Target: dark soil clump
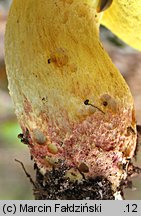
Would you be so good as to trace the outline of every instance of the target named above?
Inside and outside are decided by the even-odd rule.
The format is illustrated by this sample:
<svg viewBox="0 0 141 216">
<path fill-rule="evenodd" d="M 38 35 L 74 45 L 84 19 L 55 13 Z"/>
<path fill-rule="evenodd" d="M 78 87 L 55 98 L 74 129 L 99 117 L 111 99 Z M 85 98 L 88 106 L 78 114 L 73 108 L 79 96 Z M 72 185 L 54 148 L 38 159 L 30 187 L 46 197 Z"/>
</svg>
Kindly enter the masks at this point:
<svg viewBox="0 0 141 216">
<path fill-rule="evenodd" d="M 65 177 L 65 173 L 67 169 L 66 167 L 59 167 L 61 168 L 55 170 L 49 171 L 44 175 L 41 174 L 37 168 L 36 173 L 36 187 L 34 190 L 35 199 L 38 200 L 90 200 L 114 200 L 114 193 L 111 188 L 111 183 L 105 178 L 101 176 L 92 179 L 85 179 L 80 182 L 74 181 L 76 182 L 72 182 L 67 178 Z"/>
</svg>

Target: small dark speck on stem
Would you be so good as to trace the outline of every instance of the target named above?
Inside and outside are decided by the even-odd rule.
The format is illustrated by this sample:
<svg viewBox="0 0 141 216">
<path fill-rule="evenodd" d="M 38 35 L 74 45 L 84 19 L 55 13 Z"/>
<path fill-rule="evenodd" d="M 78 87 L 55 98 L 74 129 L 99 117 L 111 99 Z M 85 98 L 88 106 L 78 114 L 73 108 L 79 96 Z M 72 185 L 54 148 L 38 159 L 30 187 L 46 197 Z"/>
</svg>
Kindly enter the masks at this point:
<svg viewBox="0 0 141 216">
<path fill-rule="evenodd" d="M 105 107 L 108 105 L 107 101 L 104 101 L 103 103 L 103 107 L 104 105 Z"/>
<path fill-rule="evenodd" d="M 85 105 L 89 105 L 89 100 L 87 98 L 84 102 Z"/>
<path fill-rule="evenodd" d="M 51 62 L 51 59 L 48 59 L 48 64 L 52 63 Z"/>
</svg>

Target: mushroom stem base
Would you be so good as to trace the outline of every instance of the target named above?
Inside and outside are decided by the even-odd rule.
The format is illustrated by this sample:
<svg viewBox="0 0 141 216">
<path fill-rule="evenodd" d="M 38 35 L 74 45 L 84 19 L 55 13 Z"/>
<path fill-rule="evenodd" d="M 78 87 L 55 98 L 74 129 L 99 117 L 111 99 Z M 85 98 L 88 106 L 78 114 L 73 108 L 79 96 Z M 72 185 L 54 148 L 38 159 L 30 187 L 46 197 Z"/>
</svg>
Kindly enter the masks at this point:
<svg viewBox="0 0 141 216">
<path fill-rule="evenodd" d="M 67 171 L 67 167 L 61 167 L 58 169 L 52 169 L 52 171 L 47 171 L 45 175 L 41 174 L 38 168 L 37 167 L 36 174 L 36 186 L 37 186 L 34 190 L 34 195 L 36 200 L 86 200 L 84 199 L 91 200 L 115 200 L 114 193 L 116 193 L 112 190 L 112 186 L 110 182 L 105 178 L 101 176 L 99 176 L 93 179 L 92 178 L 88 179 L 84 179 L 79 182 L 77 181 L 73 182 L 69 179 L 65 177 L 65 172 Z"/>
</svg>

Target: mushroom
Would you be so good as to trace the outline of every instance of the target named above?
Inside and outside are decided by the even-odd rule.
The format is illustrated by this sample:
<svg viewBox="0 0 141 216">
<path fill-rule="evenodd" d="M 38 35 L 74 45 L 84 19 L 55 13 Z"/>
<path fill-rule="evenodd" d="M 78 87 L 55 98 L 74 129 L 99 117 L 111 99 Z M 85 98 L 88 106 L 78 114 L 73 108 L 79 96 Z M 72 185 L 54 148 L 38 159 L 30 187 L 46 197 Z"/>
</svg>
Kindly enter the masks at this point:
<svg viewBox="0 0 141 216">
<path fill-rule="evenodd" d="M 136 0 L 129 1 L 127 0 L 113 0 L 113 3 L 109 9 L 110 10 L 105 11 L 105 12 L 102 18 L 101 23 L 107 27 L 115 34 L 123 40 L 129 45 L 135 48 L 136 49 L 141 50 L 141 27 L 140 29 L 141 23 L 141 2 Z"/>
<path fill-rule="evenodd" d="M 111 182 L 113 191 L 116 192 L 122 180 L 126 179 L 127 175 L 127 169 L 124 169 L 128 159 L 133 157 L 136 146 L 136 124 L 133 98 L 128 86 L 120 73 L 113 64 L 110 58 L 106 52 L 99 38 L 99 26 L 101 21 L 119 35 L 125 35 L 124 39 L 132 44 L 133 39 L 135 48 L 138 43 L 137 37 L 131 37 L 123 32 L 123 26 L 131 27 L 126 15 L 131 5 L 125 0 L 119 0 L 107 1 L 103 4 L 103 0 L 27 0 L 13 0 L 7 23 L 5 38 L 5 59 L 9 85 L 10 94 L 13 100 L 16 114 L 24 134 L 28 128 L 29 134 L 29 145 L 30 152 L 40 172 L 44 175 L 54 167 L 45 162 L 45 157 L 57 158 L 58 164 L 55 169 L 66 167 L 67 171 L 70 167 L 75 169 L 85 162 L 89 171 L 84 173 L 85 179 L 93 178 L 99 176 L 103 176 Z M 51 143 L 57 151 L 51 152 L 48 147 Z M 38 143 L 40 137 L 43 137 L 43 146 Z M 139 8 L 140 0 L 136 4 L 138 8 L 134 7 L 135 10 Z M 38 128 L 38 137 L 35 138 L 35 132 Z M 103 13 L 101 11 L 108 6 L 109 8 Z M 132 132 L 127 131 L 128 127 L 132 127 Z M 117 17 L 118 10 L 123 15 Z M 123 6 L 123 2 L 126 2 L 126 7 Z"/>
</svg>

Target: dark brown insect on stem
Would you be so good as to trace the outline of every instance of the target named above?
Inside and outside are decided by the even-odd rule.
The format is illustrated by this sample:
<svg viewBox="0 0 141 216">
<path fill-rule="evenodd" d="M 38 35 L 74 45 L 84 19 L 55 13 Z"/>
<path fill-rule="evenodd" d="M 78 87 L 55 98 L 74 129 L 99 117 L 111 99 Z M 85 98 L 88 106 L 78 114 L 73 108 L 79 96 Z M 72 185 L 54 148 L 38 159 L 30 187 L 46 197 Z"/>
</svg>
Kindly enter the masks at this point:
<svg viewBox="0 0 141 216">
<path fill-rule="evenodd" d="M 104 114 L 105 114 L 101 109 L 94 105 L 90 103 L 89 104 L 89 100 L 87 98 L 84 102 L 85 105 L 87 105 L 91 106 L 95 108 Z"/>
<path fill-rule="evenodd" d="M 27 145 L 29 144 L 29 139 L 28 141 L 29 132 L 27 128 L 25 134 L 20 133 L 22 134 L 18 134 L 18 138 L 22 141 L 21 142 Z"/>
<path fill-rule="evenodd" d="M 88 99 L 84 101 L 84 103 L 85 105 L 89 105 L 89 100 Z"/>
<path fill-rule="evenodd" d="M 21 139 L 23 138 L 23 134 L 21 132 L 19 135 L 18 133 L 18 138 Z"/>
</svg>

